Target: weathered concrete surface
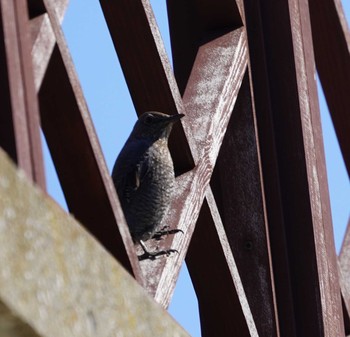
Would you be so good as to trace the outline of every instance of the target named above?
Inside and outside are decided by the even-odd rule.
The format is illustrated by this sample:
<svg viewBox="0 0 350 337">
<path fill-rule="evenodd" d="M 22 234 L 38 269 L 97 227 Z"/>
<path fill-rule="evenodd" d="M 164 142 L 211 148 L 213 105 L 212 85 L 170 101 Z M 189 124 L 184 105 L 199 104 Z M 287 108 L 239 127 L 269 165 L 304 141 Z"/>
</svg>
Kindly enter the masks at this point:
<svg viewBox="0 0 350 337">
<path fill-rule="evenodd" d="M 0 300 L 0 336 L 13 337 L 39 337 L 39 335 L 27 324 L 13 312 Z"/>
<path fill-rule="evenodd" d="M 70 216 L 65 213 L 58 205 L 29 183 L 22 173 L 17 171 L 4 153 L 0 149 L 0 257 L 1 261 L 0 276 L 0 336 L 37 336 L 63 337 L 99 336 L 189 336 L 157 303 L 155 303 L 132 278 L 91 235 Z M 29 332 L 25 334 L 16 333 L 16 326 L 22 326 Z"/>
</svg>

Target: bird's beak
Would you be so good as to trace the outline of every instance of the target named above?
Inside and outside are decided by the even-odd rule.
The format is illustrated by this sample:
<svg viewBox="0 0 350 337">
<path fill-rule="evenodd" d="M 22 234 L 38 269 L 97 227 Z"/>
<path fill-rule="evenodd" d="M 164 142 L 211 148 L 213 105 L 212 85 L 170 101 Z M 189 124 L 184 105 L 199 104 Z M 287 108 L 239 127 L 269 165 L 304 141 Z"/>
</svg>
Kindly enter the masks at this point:
<svg viewBox="0 0 350 337">
<path fill-rule="evenodd" d="M 174 123 L 179 120 L 186 115 L 182 114 L 177 114 L 175 115 L 170 115 L 168 119 L 169 122 Z"/>
</svg>

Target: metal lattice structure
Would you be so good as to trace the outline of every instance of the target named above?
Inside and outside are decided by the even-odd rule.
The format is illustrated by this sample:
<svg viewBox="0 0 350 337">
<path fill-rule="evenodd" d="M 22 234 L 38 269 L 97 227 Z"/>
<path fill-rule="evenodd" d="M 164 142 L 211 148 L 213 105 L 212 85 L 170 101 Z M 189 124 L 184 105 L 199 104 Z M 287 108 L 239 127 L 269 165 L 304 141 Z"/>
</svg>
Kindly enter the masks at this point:
<svg viewBox="0 0 350 337">
<path fill-rule="evenodd" d="M 137 112 L 156 110 L 170 114 L 183 113 L 187 116 L 174 130 L 170 142 L 177 178 L 177 192 L 165 221 L 172 228 L 182 229 L 186 235 L 169 236 L 162 244 L 180 251 L 169 258 L 139 261 L 119 204 L 60 25 L 67 6 L 67 0 L 0 0 L 0 54 L 1 84 L 0 145 L 29 177 L 45 191 L 45 182 L 39 130 L 43 130 L 70 211 L 162 306 L 168 307 L 182 263 L 186 260 L 198 299 L 203 336 L 343 336 L 350 333 L 350 229 L 346 234 L 340 256 L 335 252 L 315 75 L 317 67 L 348 173 L 350 169 L 350 94 L 350 35 L 339 0 L 167 0 L 174 69 L 169 64 L 149 0 L 99 0 Z"/>
</svg>

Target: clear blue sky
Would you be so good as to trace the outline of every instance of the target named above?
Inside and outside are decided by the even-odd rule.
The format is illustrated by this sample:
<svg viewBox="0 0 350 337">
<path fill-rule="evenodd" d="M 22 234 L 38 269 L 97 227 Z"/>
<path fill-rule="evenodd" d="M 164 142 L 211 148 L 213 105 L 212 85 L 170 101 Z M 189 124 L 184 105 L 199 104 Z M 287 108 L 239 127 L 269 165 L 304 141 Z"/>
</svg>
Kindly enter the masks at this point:
<svg viewBox="0 0 350 337">
<path fill-rule="evenodd" d="M 136 119 L 136 114 L 113 46 L 97 0 L 70 0 L 70 5 L 63 24 L 64 31 L 83 89 L 90 110 L 105 158 L 108 168 L 112 169 L 115 159 L 131 130 Z M 324 98 L 319 87 L 321 113 L 325 145 L 331 203 L 336 245 L 338 251 L 339 250 L 349 216 L 350 204 L 350 183 L 342 159 Z M 197 302 L 186 267 L 183 267 L 180 276 L 169 311 L 192 336 L 199 337 L 200 331 Z M 65 202 L 46 146 L 44 150 L 48 189 L 49 193 L 66 209 Z M 170 44 L 167 23 L 165 0 L 155 0 L 151 1 L 164 41 L 169 56 L 170 54 Z M 342 1 L 349 23 L 350 13 L 350 1 Z"/>
</svg>

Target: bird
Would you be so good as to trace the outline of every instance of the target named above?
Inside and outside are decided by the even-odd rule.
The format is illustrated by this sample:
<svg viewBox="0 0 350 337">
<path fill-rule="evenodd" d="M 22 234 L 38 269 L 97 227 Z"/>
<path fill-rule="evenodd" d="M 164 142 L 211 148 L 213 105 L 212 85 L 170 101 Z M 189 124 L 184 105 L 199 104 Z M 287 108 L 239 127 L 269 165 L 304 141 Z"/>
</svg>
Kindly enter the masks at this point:
<svg viewBox="0 0 350 337">
<path fill-rule="evenodd" d="M 175 183 L 174 167 L 168 145 L 168 141 L 173 125 L 182 118 L 184 114 L 169 115 L 154 111 L 149 111 L 142 114 L 136 122 L 132 131 L 116 160 L 112 172 L 112 179 L 117 193 L 134 243 L 139 243 L 144 252 L 143 258 L 153 259 L 160 255 L 169 255 L 177 250 L 172 249 L 150 252 L 145 245 L 145 241 L 167 233 L 175 233 L 182 230 L 163 231 L 160 227 L 171 201 Z"/>
</svg>

